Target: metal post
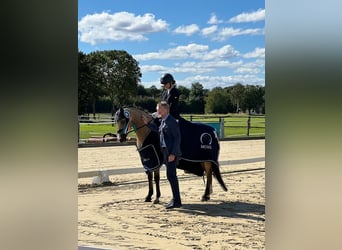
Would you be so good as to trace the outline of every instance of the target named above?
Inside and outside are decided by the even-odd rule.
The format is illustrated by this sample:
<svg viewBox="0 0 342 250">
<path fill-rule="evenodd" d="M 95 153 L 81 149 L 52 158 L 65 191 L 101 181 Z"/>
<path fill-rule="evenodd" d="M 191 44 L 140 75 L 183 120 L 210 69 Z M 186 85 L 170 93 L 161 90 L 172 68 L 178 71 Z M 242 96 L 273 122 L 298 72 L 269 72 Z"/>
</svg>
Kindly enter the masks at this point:
<svg viewBox="0 0 342 250">
<path fill-rule="evenodd" d="M 247 136 L 249 136 L 250 132 L 250 116 L 248 116 L 247 125 Z"/>
<path fill-rule="evenodd" d="M 219 118 L 220 126 L 220 138 L 224 138 L 224 118 L 222 117 Z"/>
</svg>

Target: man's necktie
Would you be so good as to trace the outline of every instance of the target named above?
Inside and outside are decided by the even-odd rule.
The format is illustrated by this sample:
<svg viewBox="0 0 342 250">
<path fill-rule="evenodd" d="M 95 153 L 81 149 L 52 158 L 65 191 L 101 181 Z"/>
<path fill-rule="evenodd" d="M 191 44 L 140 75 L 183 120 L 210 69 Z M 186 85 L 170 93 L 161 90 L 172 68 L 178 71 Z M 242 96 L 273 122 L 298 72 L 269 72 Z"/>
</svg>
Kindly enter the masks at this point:
<svg viewBox="0 0 342 250">
<path fill-rule="evenodd" d="M 165 144 L 164 138 L 163 129 L 163 128 L 165 124 L 165 121 L 162 119 L 159 129 L 160 135 L 160 145 L 163 147 L 167 146 Z"/>
</svg>

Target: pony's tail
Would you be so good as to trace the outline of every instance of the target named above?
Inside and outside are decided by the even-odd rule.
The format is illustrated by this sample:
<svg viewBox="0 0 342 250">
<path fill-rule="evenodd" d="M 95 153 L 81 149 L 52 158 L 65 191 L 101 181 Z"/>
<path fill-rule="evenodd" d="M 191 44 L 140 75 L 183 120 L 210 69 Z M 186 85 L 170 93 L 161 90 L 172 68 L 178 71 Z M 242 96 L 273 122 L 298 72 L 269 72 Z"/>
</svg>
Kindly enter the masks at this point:
<svg viewBox="0 0 342 250">
<path fill-rule="evenodd" d="M 228 191 L 228 190 L 222 178 L 219 168 L 219 166 L 213 163 L 212 164 L 211 162 L 212 166 L 213 173 L 217 180 L 220 184 L 222 188 L 224 191 Z"/>
</svg>

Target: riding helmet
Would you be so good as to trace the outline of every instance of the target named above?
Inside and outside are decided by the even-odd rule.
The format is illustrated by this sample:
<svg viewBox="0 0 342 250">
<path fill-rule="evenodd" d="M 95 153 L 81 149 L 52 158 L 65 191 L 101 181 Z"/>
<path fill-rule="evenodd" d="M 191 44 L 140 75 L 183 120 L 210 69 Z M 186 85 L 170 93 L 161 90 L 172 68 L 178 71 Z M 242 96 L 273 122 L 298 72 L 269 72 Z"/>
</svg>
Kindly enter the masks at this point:
<svg viewBox="0 0 342 250">
<path fill-rule="evenodd" d="M 161 84 L 166 84 L 170 82 L 172 84 L 176 83 L 175 82 L 173 76 L 169 73 L 167 73 L 163 75 L 160 80 Z"/>
</svg>

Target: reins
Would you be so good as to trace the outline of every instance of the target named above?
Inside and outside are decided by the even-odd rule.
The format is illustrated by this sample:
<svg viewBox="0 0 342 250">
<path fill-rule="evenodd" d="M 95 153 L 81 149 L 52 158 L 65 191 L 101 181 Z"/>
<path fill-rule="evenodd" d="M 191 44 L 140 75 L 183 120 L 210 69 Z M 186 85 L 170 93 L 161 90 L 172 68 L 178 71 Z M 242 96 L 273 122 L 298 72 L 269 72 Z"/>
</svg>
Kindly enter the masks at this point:
<svg viewBox="0 0 342 250">
<path fill-rule="evenodd" d="M 146 124 L 145 124 L 137 128 L 136 129 L 133 123 L 133 129 L 132 129 L 126 133 L 127 135 L 132 132 L 135 132 L 140 129 L 148 125 Z"/>
<path fill-rule="evenodd" d="M 135 132 L 140 129 L 148 125 L 146 124 L 142 125 L 142 126 L 136 128 L 134 123 L 132 121 L 132 125 L 133 129 L 132 129 L 125 134 L 127 135 L 132 132 Z M 152 120 L 147 123 L 149 123 L 153 120 L 152 118 Z"/>
</svg>

